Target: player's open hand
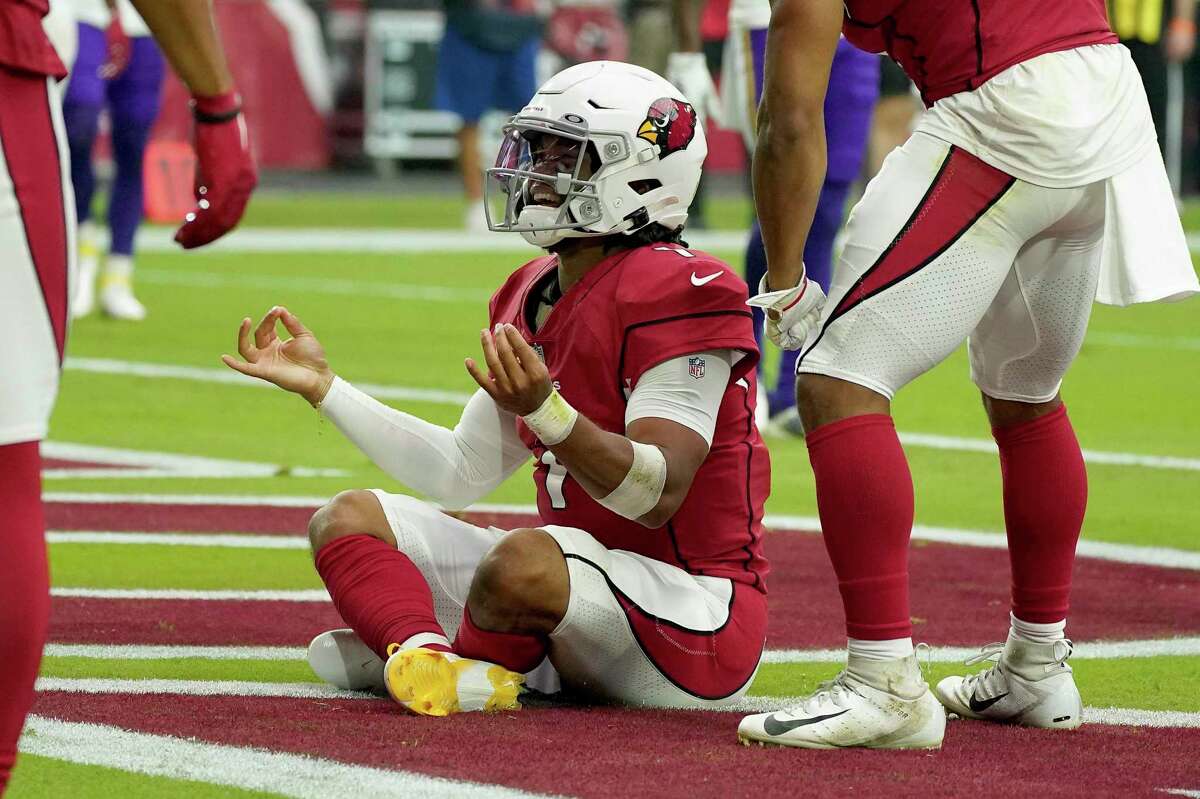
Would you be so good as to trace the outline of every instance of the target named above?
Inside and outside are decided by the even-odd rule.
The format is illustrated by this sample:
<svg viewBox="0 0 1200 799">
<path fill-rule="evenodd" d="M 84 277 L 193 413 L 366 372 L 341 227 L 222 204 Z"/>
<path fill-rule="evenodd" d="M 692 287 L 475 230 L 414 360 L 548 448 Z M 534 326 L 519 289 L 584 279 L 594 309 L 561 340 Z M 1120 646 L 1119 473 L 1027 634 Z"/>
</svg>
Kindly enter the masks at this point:
<svg viewBox="0 0 1200 799">
<path fill-rule="evenodd" d="M 495 330 L 481 330 L 481 343 L 487 367 L 486 373 L 471 357 L 465 360 L 466 368 L 478 385 L 486 391 L 500 407 L 523 417 L 540 407 L 553 390 L 549 372 L 542 360 L 512 324 L 496 325 Z"/>
<path fill-rule="evenodd" d="M 238 351 L 244 362 L 229 355 L 222 355 L 222 361 L 231 368 L 244 374 L 270 382 L 286 390 L 299 394 L 315 406 L 324 398 L 335 377 L 328 365 L 323 348 L 313 334 L 302 324 L 298 318 L 282 306 L 274 306 L 263 318 L 251 336 L 252 319 L 244 318 L 238 330 Z M 285 340 L 277 337 L 276 323 L 281 321 L 291 337 Z"/>
</svg>

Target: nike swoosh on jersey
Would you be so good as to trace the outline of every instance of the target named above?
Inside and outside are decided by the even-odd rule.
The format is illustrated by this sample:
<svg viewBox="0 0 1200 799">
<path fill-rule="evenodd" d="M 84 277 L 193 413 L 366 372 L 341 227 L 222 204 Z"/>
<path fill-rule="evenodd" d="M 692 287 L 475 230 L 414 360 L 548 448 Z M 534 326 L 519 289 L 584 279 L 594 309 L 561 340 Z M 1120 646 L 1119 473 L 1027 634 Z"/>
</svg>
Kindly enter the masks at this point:
<svg viewBox="0 0 1200 799">
<path fill-rule="evenodd" d="M 846 709 L 837 713 L 785 721 L 781 721 L 776 718 L 777 713 L 764 718 L 764 731 L 769 735 L 775 736 L 783 734 L 799 727 L 813 724 L 840 716 L 850 710 Z"/>
<path fill-rule="evenodd" d="M 986 700 L 979 700 L 973 692 L 969 700 L 969 706 L 972 711 L 976 713 L 982 713 L 1004 697 L 1008 696 L 1007 692 Z"/>
<path fill-rule="evenodd" d="M 722 270 L 717 272 L 703 277 L 698 277 L 694 271 L 691 275 L 691 284 L 698 287 L 705 285 L 723 274 Z"/>
</svg>

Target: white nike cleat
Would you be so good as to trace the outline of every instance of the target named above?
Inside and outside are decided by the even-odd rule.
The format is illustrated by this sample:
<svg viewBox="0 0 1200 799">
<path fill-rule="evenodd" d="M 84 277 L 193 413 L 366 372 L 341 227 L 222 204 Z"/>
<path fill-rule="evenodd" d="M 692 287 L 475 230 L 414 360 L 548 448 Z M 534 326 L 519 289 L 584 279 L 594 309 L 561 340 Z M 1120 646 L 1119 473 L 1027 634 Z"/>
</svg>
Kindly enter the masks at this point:
<svg viewBox="0 0 1200 799">
<path fill-rule="evenodd" d="M 369 691 L 385 695 L 384 661 L 373 651 L 350 629 L 335 629 L 316 636 L 310 644 L 308 651 L 308 664 L 322 680 L 343 690 Z"/>
<path fill-rule="evenodd" d="M 488 662 L 464 658 L 452 653 L 418 647 L 405 649 L 394 643 L 389 648 L 389 657 L 385 665 L 384 675 L 387 691 L 396 702 L 419 715 L 444 716 L 459 712 L 516 710 L 521 708 L 518 698 L 523 688 L 524 676 Z"/>
<path fill-rule="evenodd" d="M 946 721 L 944 711 L 922 678 L 914 655 L 896 661 L 867 661 L 860 658 L 850 658 L 847 668 L 831 681 L 824 683 L 798 706 L 781 711 L 750 716 L 743 719 L 738 728 L 738 739 L 745 744 L 755 742 L 796 747 L 824 749 L 851 747 L 890 749 L 933 749 L 941 747 Z"/>
<path fill-rule="evenodd" d="M 1064 638 L 1051 644 L 1037 644 L 1024 641 L 1010 635 L 1006 643 L 993 643 L 982 648 L 980 654 L 966 660 L 967 665 L 995 659 L 995 665 L 975 675 L 946 677 L 936 687 L 937 696 L 947 709 L 961 717 L 1053 729 L 1076 729 L 1082 722 L 1082 701 L 1072 675 L 1072 669 L 1066 662 L 1073 650 L 1072 642 Z"/>
</svg>

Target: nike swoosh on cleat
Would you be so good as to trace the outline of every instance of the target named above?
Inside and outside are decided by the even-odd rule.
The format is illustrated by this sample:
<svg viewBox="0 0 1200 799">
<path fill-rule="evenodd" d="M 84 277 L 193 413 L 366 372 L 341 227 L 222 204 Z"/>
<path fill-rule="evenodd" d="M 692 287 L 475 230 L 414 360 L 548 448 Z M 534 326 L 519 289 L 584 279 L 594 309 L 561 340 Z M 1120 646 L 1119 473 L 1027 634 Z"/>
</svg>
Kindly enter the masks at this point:
<svg viewBox="0 0 1200 799">
<path fill-rule="evenodd" d="M 981 713 L 985 711 L 997 702 L 1008 695 L 1007 691 L 1006 693 L 984 700 L 978 699 L 973 692 L 969 700 L 969 706 L 971 710 L 976 713 Z"/>
<path fill-rule="evenodd" d="M 705 285 L 720 276 L 724 272 L 718 271 L 718 272 L 702 277 L 698 277 L 694 271 L 691 275 L 691 284 L 698 287 Z"/>
<path fill-rule="evenodd" d="M 769 735 L 775 736 L 783 734 L 799 727 L 813 724 L 840 716 L 850 711 L 848 709 L 835 713 L 787 721 L 776 720 L 776 713 L 764 718 L 764 731 Z"/>
</svg>

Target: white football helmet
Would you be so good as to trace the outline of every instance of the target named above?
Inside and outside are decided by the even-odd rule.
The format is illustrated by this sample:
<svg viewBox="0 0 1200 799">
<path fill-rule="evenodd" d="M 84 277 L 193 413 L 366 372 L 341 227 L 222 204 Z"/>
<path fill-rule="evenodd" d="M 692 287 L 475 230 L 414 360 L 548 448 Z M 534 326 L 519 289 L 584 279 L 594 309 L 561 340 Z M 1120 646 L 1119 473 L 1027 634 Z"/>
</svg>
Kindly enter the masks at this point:
<svg viewBox="0 0 1200 799">
<path fill-rule="evenodd" d="M 684 226 L 707 153 L 705 134 L 694 109 L 675 86 L 649 70 L 622 62 L 596 61 L 573 66 L 552 77 L 504 128 L 504 137 L 494 167 L 488 169 L 486 213 L 490 230 L 521 233 L 528 242 L 545 249 L 569 237 L 590 237 L 633 233 L 655 222 L 672 230 Z M 503 218 L 493 219 L 493 199 L 497 191 L 504 196 Z"/>
</svg>

